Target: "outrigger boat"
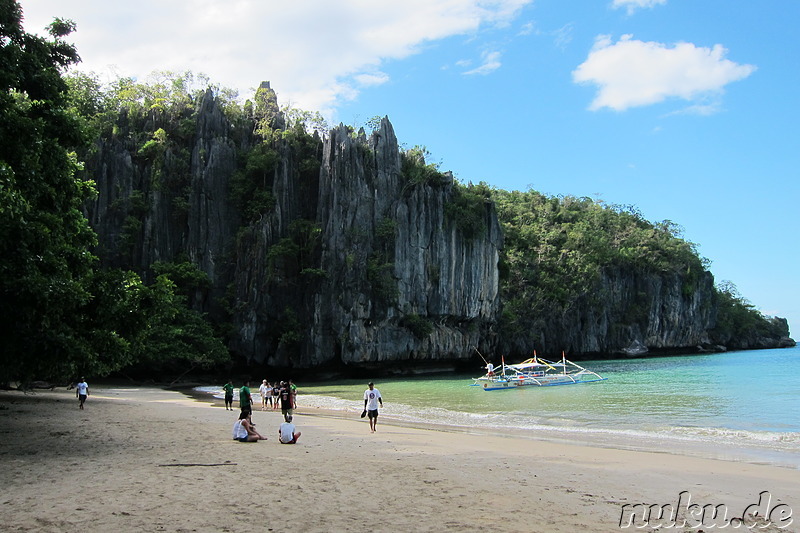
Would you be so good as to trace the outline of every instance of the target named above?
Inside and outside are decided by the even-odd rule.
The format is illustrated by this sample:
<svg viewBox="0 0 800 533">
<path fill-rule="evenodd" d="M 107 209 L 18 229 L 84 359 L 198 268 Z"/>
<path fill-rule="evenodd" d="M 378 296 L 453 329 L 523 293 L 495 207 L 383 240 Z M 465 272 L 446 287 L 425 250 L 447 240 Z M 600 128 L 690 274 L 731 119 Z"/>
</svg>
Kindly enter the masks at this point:
<svg viewBox="0 0 800 533">
<path fill-rule="evenodd" d="M 567 359 L 562 351 L 562 361 L 552 361 L 536 356 L 534 351 L 534 357 L 517 364 L 506 365 L 503 357 L 501 366 L 496 368 L 487 362 L 487 373 L 481 377 L 473 378 L 474 382 L 473 386 L 480 386 L 486 391 L 516 388 L 526 386 L 545 386 L 566 385 L 602 381 L 608 379 Z"/>
</svg>

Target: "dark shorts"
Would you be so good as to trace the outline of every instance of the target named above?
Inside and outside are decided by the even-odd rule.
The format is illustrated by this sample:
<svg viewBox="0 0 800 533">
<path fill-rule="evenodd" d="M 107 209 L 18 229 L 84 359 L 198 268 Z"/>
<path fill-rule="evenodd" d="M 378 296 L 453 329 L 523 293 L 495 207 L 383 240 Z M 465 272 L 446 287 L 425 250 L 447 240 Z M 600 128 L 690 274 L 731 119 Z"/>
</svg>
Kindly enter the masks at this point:
<svg viewBox="0 0 800 533">
<path fill-rule="evenodd" d="M 233 401 L 233 396 L 231 395 L 226 395 L 225 398 L 225 402 L 228 403 L 232 403 Z"/>
<path fill-rule="evenodd" d="M 78 398 L 81 402 L 83 402 L 87 399 L 87 395 L 79 395 Z"/>
<path fill-rule="evenodd" d="M 248 437 L 243 437 L 234 439 L 240 442 L 254 442 L 249 440 L 248 441 L 249 437 Z"/>
<path fill-rule="evenodd" d="M 368 410 L 367 414 L 369 418 L 377 418 L 378 416 L 378 411 L 377 409 L 375 410 Z"/>
<path fill-rule="evenodd" d="M 245 413 L 252 415 L 252 406 L 245 406 L 247 407 L 242 407 L 241 410 L 244 414 Z"/>
</svg>

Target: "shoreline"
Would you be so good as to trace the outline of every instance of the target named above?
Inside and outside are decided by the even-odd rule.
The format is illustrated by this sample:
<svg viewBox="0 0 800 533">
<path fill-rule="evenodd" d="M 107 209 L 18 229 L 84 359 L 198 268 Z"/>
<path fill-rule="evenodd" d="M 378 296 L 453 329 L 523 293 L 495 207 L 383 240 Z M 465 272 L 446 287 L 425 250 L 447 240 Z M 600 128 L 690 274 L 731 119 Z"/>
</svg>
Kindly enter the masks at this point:
<svg viewBox="0 0 800 533">
<path fill-rule="evenodd" d="M 533 429 L 511 427 L 469 426 L 414 420 L 400 417 L 381 410 L 381 422 L 388 425 L 480 436 L 494 435 L 500 437 L 517 438 L 532 441 L 542 441 L 559 444 L 598 447 L 631 451 L 648 452 L 742 462 L 759 465 L 768 465 L 800 470 L 800 446 L 793 450 L 779 450 L 758 445 L 751 442 L 746 444 L 716 441 L 710 442 L 686 436 L 651 433 L 644 431 L 612 431 L 599 428 L 580 429 L 554 426 L 539 426 Z M 305 406 L 303 414 L 346 420 L 358 418 L 361 408 L 350 410 L 316 406 Z M 179 392 L 198 402 L 206 402 L 216 406 L 222 406 L 224 401 L 207 392 L 188 388 Z M 317 394 L 307 395 L 301 394 L 297 397 L 301 405 L 304 397 L 315 398 Z M 258 395 L 254 393 L 254 400 L 260 401 Z"/>
<path fill-rule="evenodd" d="M 153 388 L 95 388 L 91 389 L 85 411 L 78 410 L 73 391 L 60 390 L 28 393 L 0 391 L 0 481 L 6 489 L 0 500 L 0 520 L 13 531 L 37 531 L 81 527 L 88 531 L 114 528 L 120 531 L 235 531 L 281 529 L 287 524 L 299 531 L 473 531 L 500 527 L 505 531 L 617 531 L 623 506 L 641 503 L 664 505 L 677 503 L 680 494 L 690 494 L 692 503 L 725 505 L 730 519 L 760 500 L 759 494 L 768 490 L 772 504 L 800 509 L 800 480 L 795 469 L 746 462 L 685 456 L 663 451 L 635 451 L 516 437 L 403 426 L 382 418 L 374 435 L 365 422 L 302 406 L 295 413 L 295 422 L 303 434 L 297 445 L 277 444 L 277 428 L 282 418 L 279 411 L 254 411 L 253 418 L 268 441 L 248 444 L 234 442 L 229 434 L 238 411 L 229 412 L 210 401 L 196 401 L 182 392 Z M 775 523 L 759 531 L 797 531 L 796 523 L 777 529 Z"/>
</svg>

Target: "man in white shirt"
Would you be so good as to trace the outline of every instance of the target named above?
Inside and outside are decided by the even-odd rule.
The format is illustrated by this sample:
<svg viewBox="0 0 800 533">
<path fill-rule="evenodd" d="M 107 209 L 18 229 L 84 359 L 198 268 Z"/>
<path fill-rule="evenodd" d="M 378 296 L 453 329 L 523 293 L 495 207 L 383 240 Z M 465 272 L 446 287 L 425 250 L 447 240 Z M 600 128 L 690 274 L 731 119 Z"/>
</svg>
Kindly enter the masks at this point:
<svg viewBox="0 0 800 533">
<path fill-rule="evenodd" d="M 368 386 L 369 387 L 364 394 L 364 410 L 366 411 L 369 418 L 371 432 L 373 433 L 376 431 L 376 427 L 378 414 L 378 405 L 382 406 L 382 398 L 378 389 L 374 388 L 374 383 L 369 381 Z"/>
<path fill-rule="evenodd" d="M 279 433 L 279 441 L 284 444 L 292 444 L 296 443 L 302 432 L 295 431 L 296 427 L 292 422 L 292 415 L 287 415 L 285 422 L 281 423 L 278 433 Z"/>
<path fill-rule="evenodd" d="M 88 385 L 85 381 L 85 378 L 82 377 L 80 382 L 76 386 L 76 396 L 79 400 L 79 407 L 82 411 L 84 408 L 84 404 L 89 394 L 89 390 Z"/>
<path fill-rule="evenodd" d="M 261 397 L 262 405 L 261 410 L 264 411 L 266 410 L 268 392 L 269 390 L 269 398 L 271 403 L 271 388 L 268 387 L 268 383 L 265 378 L 260 386 L 259 390 Z"/>
</svg>

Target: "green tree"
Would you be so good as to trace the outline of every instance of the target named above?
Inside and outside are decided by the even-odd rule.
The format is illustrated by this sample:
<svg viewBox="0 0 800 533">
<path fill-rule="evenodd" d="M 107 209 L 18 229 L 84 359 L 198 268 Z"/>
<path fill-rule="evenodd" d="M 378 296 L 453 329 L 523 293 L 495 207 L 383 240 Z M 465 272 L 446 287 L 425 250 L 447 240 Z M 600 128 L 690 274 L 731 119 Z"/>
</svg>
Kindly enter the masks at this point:
<svg viewBox="0 0 800 533">
<path fill-rule="evenodd" d="M 746 340 L 761 336 L 766 337 L 788 337 L 789 333 L 785 323 L 779 319 L 765 316 L 740 294 L 737 287 L 731 281 L 722 281 L 715 286 L 715 292 L 717 300 L 717 322 L 712 334 L 716 341 L 727 344 L 731 343 L 735 346 L 739 343 L 746 346 Z"/>
<path fill-rule="evenodd" d="M 15 0 L 0 0 L 0 169 L 0 322 L 4 331 L 0 335 L 0 381 L 56 378 L 75 375 L 79 363 L 91 359 L 94 350 L 86 331 L 82 311 L 91 299 L 90 285 L 95 258 L 89 251 L 97 239 L 80 209 L 93 192 L 92 184 L 75 177 L 80 168 L 74 149 L 83 143 L 81 128 L 68 111 L 67 86 L 62 77 L 64 70 L 79 60 L 76 49 L 63 40 L 74 28 L 73 22 L 56 19 L 48 28 L 50 36 L 46 38 L 26 33 L 22 26 L 22 9 Z"/>
<path fill-rule="evenodd" d="M 138 287 L 139 312 L 134 314 L 139 317 L 146 317 L 133 336 L 131 350 L 131 358 L 136 367 L 157 373 L 178 369 L 190 370 L 198 366 L 202 367 L 224 362 L 228 357 L 227 349 L 214 333 L 212 327 L 201 314 L 188 308 L 186 304 L 186 297 L 177 293 L 177 286 L 165 273 L 158 276 L 150 287 Z"/>
<path fill-rule="evenodd" d="M 601 293 L 597 283 L 604 269 L 622 269 L 631 271 L 678 274 L 683 278 L 686 292 L 693 290 L 700 275 L 705 270 L 706 262 L 697 255 L 695 245 L 681 238 L 682 230 L 670 220 L 654 224 L 645 220 L 637 210 L 628 206 L 607 206 L 590 198 L 564 197 L 549 197 L 535 191 L 528 192 L 491 190 L 505 238 L 500 260 L 502 297 L 504 304 L 502 322 L 507 338 L 521 333 L 528 335 L 551 316 L 558 316 L 569 312 L 578 304 L 589 301 Z M 628 320 L 643 320 L 644 313 L 631 307 Z"/>
<path fill-rule="evenodd" d="M 64 381 L 82 374 L 103 376 L 133 364 L 189 362 L 193 365 L 223 361 L 228 353 L 202 316 L 187 307 L 185 296 L 178 294 L 169 273 L 181 284 L 202 286 L 204 280 L 184 264 L 169 268 L 148 288 L 135 273 L 113 270 L 99 270 L 96 257 L 91 252 L 98 242 L 84 215 L 83 206 L 95 194 L 93 183 L 83 179 L 76 151 L 86 151 L 90 141 L 110 124 L 108 111 L 118 105 L 127 90 L 130 103 L 135 101 L 136 85 L 128 81 L 106 96 L 91 77 L 75 77 L 68 83 L 63 72 L 79 60 L 75 48 L 64 40 L 74 29 L 73 22 L 57 19 L 48 27 L 49 38 L 26 33 L 22 26 L 22 9 L 14 0 L 0 0 L 0 329 L 0 383 L 41 379 Z M 159 95 L 183 94 L 185 86 L 173 82 L 141 97 L 159 114 Z M 164 129 L 153 131 L 153 150 L 169 142 Z"/>
</svg>

